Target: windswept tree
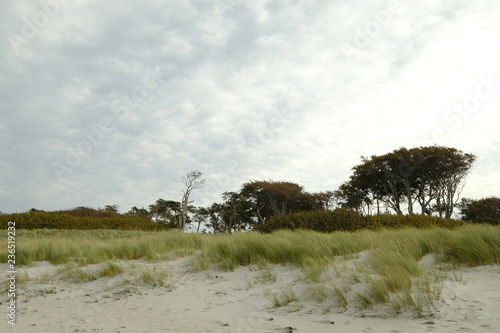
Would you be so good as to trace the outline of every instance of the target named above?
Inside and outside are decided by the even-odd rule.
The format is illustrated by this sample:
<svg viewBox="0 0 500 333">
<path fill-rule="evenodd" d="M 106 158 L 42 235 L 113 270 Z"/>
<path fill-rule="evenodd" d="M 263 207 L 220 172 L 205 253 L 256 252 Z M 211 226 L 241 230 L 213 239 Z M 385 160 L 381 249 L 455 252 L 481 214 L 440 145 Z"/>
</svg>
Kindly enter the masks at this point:
<svg viewBox="0 0 500 333">
<path fill-rule="evenodd" d="M 125 214 L 130 215 L 132 215 L 144 217 L 150 217 L 150 212 L 146 209 L 144 207 L 140 208 L 134 206 Z"/>
<path fill-rule="evenodd" d="M 180 202 L 169 200 L 165 200 L 160 198 L 153 204 L 149 205 L 149 215 L 155 222 L 165 224 L 167 227 L 174 228 L 178 227 L 180 219 L 181 210 L 181 206 Z"/>
<path fill-rule="evenodd" d="M 252 181 L 243 185 L 240 194 L 252 205 L 251 212 L 257 219 L 258 224 L 262 223 L 271 218 L 301 211 L 307 211 L 317 209 L 323 209 L 324 204 L 322 195 L 309 193 L 304 191 L 303 187 L 291 182 L 281 181 Z"/>
<path fill-rule="evenodd" d="M 188 200 L 193 190 L 200 189 L 206 186 L 207 184 L 206 180 L 202 178 L 202 173 L 198 171 L 193 171 L 186 174 L 187 175 L 181 178 L 185 186 L 181 202 L 181 216 L 179 226 L 180 230 L 184 231 L 188 218 L 188 207 L 191 202 L 194 202 L 194 200 Z"/>
<path fill-rule="evenodd" d="M 104 207 L 104 211 L 108 212 L 112 212 L 113 213 L 118 214 L 119 205 L 113 204 L 115 205 L 107 205 Z"/>
<path fill-rule="evenodd" d="M 202 225 L 207 223 L 208 222 L 210 217 L 210 213 L 208 209 L 203 207 L 193 207 L 190 211 L 194 214 L 192 218 L 192 222 L 196 225 L 195 229 L 197 233 L 199 233 Z"/>
<path fill-rule="evenodd" d="M 252 204 L 238 192 L 224 192 L 222 196 L 223 202 L 221 203 L 214 203 L 208 210 L 210 215 L 209 224 L 213 229 L 215 233 L 231 233 L 234 231 L 238 231 L 247 230 L 255 223 L 255 219 L 252 218 Z"/>
<path fill-rule="evenodd" d="M 465 185 L 465 181 L 470 172 L 472 165 L 476 159 L 475 155 L 462 152 L 454 148 L 438 147 L 434 147 L 434 152 L 429 154 L 427 160 L 425 157 L 422 162 L 423 168 L 422 177 L 428 185 L 428 189 L 427 198 L 432 197 L 436 200 L 432 210 L 438 213 L 440 217 L 444 217 L 448 218 L 452 216 L 454 207 L 458 204 L 460 195 Z"/>
<path fill-rule="evenodd" d="M 453 209 L 456 205 L 468 174 L 476 157 L 453 148 L 438 146 L 429 146 L 410 149 L 402 148 L 381 156 L 362 157 L 362 164 L 355 166 L 349 181 L 342 185 L 339 190 L 346 206 L 353 209 L 366 206 L 369 213 L 373 204 L 377 204 L 377 213 L 379 213 L 381 202 L 398 214 L 402 214 L 405 206 L 409 214 L 414 213 L 414 203 L 420 203 L 422 215 L 436 213 L 440 216 L 449 218 L 453 213 Z"/>
<path fill-rule="evenodd" d="M 219 203 L 213 203 L 212 206 L 207 209 L 209 216 L 207 226 L 210 228 L 212 228 L 214 233 L 223 233 L 227 231 L 227 226 L 225 216 L 225 212 L 226 210 L 223 204 Z"/>
</svg>

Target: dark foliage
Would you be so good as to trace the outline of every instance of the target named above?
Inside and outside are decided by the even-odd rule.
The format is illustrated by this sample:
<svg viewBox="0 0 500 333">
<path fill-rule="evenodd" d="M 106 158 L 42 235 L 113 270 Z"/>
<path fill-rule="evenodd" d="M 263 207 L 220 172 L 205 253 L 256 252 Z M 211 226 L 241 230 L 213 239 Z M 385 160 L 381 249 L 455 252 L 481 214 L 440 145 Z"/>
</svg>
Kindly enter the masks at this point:
<svg viewBox="0 0 500 333">
<path fill-rule="evenodd" d="M 24 213 L 8 214 L 0 216 L 0 228 L 6 229 L 9 221 L 16 221 L 16 229 L 79 229 L 83 230 L 96 229 L 138 230 L 163 230 L 164 227 L 151 221 L 147 218 L 127 215 L 122 215 L 114 213 L 101 215 L 95 212 L 90 213 L 90 210 L 81 210 L 79 209 L 77 213 L 73 212 L 75 214 L 83 214 L 81 215 L 72 215 L 65 213 L 57 212 L 31 211 Z M 90 216 L 84 214 L 95 214 L 100 216 Z"/>
<path fill-rule="evenodd" d="M 346 231 L 356 231 L 366 229 L 372 229 L 389 228 L 394 229 L 408 227 L 424 228 L 428 227 L 437 226 L 451 228 L 465 225 L 463 221 L 433 216 L 410 214 L 412 215 L 388 215 L 366 216 L 360 214 L 354 210 L 344 208 L 340 208 L 332 211 L 314 211 L 300 212 L 273 218 L 263 224 L 256 226 L 255 230 L 267 233 L 281 229 L 297 230 L 295 229 L 306 229 L 321 232 Z"/>
<path fill-rule="evenodd" d="M 463 220 L 481 223 L 486 223 L 494 225 L 500 225 L 500 198 L 494 197 L 482 199 L 479 200 L 463 199 L 460 205 L 462 217 Z"/>
</svg>

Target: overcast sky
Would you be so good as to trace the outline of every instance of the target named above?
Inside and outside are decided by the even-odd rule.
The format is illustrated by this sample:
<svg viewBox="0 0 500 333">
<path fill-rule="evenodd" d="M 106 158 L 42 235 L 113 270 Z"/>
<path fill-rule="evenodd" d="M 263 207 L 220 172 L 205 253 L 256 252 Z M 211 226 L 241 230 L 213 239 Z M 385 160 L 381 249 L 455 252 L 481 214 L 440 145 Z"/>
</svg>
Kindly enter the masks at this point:
<svg viewBox="0 0 500 333">
<path fill-rule="evenodd" d="M 225 191 L 236 191 L 248 180 L 285 180 L 295 182 L 311 192 L 334 190 L 350 177 L 352 167 L 360 162 L 360 157 L 386 153 L 398 148 L 437 144 L 456 148 L 478 156 L 462 196 L 477 198 L 500 195 L 500 2 L 488 0 L 355 1 L 351 0 L 217 0 L 165 1 L 81 0 L 6 0 L 0 12 L 0 212 L 18 212 L 34 208 L 48 210 L 65 209 L 79 206 L 100 207 L 116 203 L 124 213 L 133 206 L 146 207 L 158 199 L 181 200 L 183 186 L 180 177 L 193 170 L 202 171 L 211 186 L 195 193 L 195 205 L 211 205 Z"/>
</svg>

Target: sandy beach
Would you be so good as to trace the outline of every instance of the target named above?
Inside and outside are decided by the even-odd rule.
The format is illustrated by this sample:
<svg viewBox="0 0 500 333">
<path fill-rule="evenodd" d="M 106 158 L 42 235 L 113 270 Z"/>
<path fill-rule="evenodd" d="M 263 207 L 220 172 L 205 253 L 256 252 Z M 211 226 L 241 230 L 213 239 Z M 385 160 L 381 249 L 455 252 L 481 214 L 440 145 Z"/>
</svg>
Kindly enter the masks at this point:
<svg viewBox="0 0 500 333">
<path fill-rule="evenodd" d="M 468 332 L 500 332 L 500 265 L 493 265 L 470 268 L 462 268 L 453 274 L 458 278 L 444 281 L 441 299 L 429 313 L 417 318 L 411 312 L 388 317 L 378 306 L 361 311 L 352 305 L 343 311 L 329 307 L 324 302 L 306 301 L 296 301 L 281 307 L 274 308 L 270 296 L 273 292 L 287 288 L 299 296 L 307 291 L 310 284 L 303 281 L 300 271 L 292 266 L 270 265 L 268 269 L 276 279 L 264 281 L 262 270 L 252 266 L 238 267 L 234 272 L 221 272 L 209 271 L 193 273 L 187 269 L 188 258 L 153 263 L 138 261 L 138 265 L 160 267 L 172 273 L 167 286 L 145 286 L 123 281 L 123 276 L 107 277 L 84 283 L 65 282 L 57 278 L 57 267 L 45 262 L 39 262 L 25 269 L 30 278 L 28 283 L 19 288 L 16 325 L 8 325 L 5 315 L 0 326 L 3 332 L 156 332 L 298 332 L 353 332 L 379 333 Z M 7 295 L 3 294 L 0 300 L 6 313 Z M 6 271 L 5 263 L 1 268 Z"/>
</svg>

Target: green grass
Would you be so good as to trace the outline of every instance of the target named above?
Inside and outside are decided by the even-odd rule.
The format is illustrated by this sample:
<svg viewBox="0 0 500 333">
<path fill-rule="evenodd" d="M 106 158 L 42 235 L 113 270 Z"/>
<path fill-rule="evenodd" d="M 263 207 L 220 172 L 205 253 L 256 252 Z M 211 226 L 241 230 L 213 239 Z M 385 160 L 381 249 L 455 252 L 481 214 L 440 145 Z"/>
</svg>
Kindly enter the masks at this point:
<svg viewBox="0 0 500 333">
<path fill-rule="evenodd" d="M 290 304 L 299 301 L 298 297 L 297 296 L 292 287 L 286 287 L 281 290 L 277 292 L 268 291 L 266 294 L 272 303 L 274 308 L 277 308 L 289 305 Z"/>
<path fill-rule="evenodd" d="M 427 229 L 365 230 L 352 233 L 336 232 L 325 234 L 309 231 L 279 231 L 269 234 L 252 232 L 223 235 L 186 234 L 174 231 L 166 232 L 99 230 L 18 230 L 16 236 L 16 265 L 21 266 L 40 261 L 48 261 L 61 267 L 60 276 L 70 281 L 92 281 L 102 277 L 119 275 L 127 272 L 126 261 L 140 259 L 156 262 L 190 255 L 189 264 L 192 271 L 220 270 L 231 271 L 240 266 L 247 266 L 262 271 L 252 282 L 274 284 L 280 282 L 276 272 L 268 268 L 270 264 L 290 265 L 296 267 L 300 275 L 298 282 L 310 285 L 308 298 L 345 309 L 352 303 L 364 309 L 380 303 L 391 306 L 395 312 L 411 310 L 418 314 L 440 299 L 443 278 L 457 279 L 461 277 L 447 277 L 431 268 L 422 268 L 418 262 L 425 254 L 436 254 L 441 267 L 473 266 L 500 263 L 500 227 L 488 225 L 468 225 L 453 229 L 433 227 Z M 157 266 L 147 267 L 140 266 L 133 275 L 135 284 L 173 288 L 171 273 Z M 302 299 L 290 288 L 267 294 L 274 306 L 283 306 Z M 0 247 L 6 248 L 7 231 L 0 231 Z M 7 251 L 1 251 L 0 262 L 7 263 Z M 355 292 L 347 285 L 359 285 Z M 47 275 L 39 280 L 48 281 Z M 87 265 L 105 263 L 99 266 Z"/>
<path fill-rule="evenodd" d="M 112 260 L 132 260 L 136 259 L 159 260 L 197 254 L 197 260 L 202 261 L 203 265 L 195 265 L 200 271 L 212 268 L 220 270 L 233 270 L 240 265 L 246 266 L 266 262 L 277 264 L 293 264 L 302 268 L 306 277 L 313 281 L 318 281 L 321 277 L 324 268 L 337 257 L 351 255 L 364 251 L 372 251 L 371 267 L 384 276 L 384 270 L 390 271 L 396 266 L 413 275 L 418 275 L 418 266 L 415 262 L 428 253 L 442 254 L 442 261 L 461 263 L 472 266 L 496 263 L 500 263 L 500 227 L 486 225 L 470 225 L 452 230 L 442 228 L 363 231 L 353 233 L 339 232 L 324 234 L 308 231 L 280 231 L 270 234 L 261 234 L 256 232 L 240 233 L 233 235 L 215 235 L 185 234 L 178 232 L 161 232 L 94 230 L 87 231 L 75 230 L 17 230 L 16 265 L 29 265 L 37 261 L 48 261 L 57 265 L 75 261 L 80 265 L 94 264 Z M 6 247 L 6 231 L 1 231 L 0 246 Z M 0 255 L 0 262 L 7 262 L 7 254 L 4 250 Z"/>
<path fill-rule="evenodd" d="M 37 261 L 48 261 L 56 265 L 64 264 L 74 260 L 81 265 L 94 264 L 116 259 L 125 260 L 142 259 L 153 260 L 190 255 L 204 247 L 206 240 L 200 235 L 188 235 L 178 232 L 156 232 L 134 231 L 99 230 L 82 231 L 78 230 L 18 230 L 16 240 L 16 265 L 29 265 Z M 7 252 L 0 252 L 0 262 L 7 262 Z M 7 238 L 2 236 L 0 245 L 7 247 L 2 242 Z M 3 230 L 0 234 L 7 234 Z"/>
<path fill-rule="evenodd" d="M 161 268 L 155 265 L 152 267 L 142 267 L 139 271 L 139 279 L 142 284 L 154 287 L 163 287 L 169 290 L 174 290 L 175 286 L 173 274 L 169 271 Z"/>
<path fill-rule="evenodd" d="M 485 225 L 481 225 L 480 227 L 470 226 L 460 230 L 456 233 L 451 234 L 444 251 L 444 260 L 449 261 L 468 264 L 470 266 L 474 266 L 497 263 L 500 264 L 500 228 L 495 226 Z"/>
<path fill-rule="evenodd" d="M 123 266 L 114 262 L 106 262 L 106 263 L 96 268 L 84 267 L 78 267 L 74 264 L 67 264 L 62 266 L 58 271 L 58 272 L 63 280 L 74 282 L 87 282 L 96 280 L 105 277 L 113 277 L 124 273 L 125 271 Z"/>
</svg>

